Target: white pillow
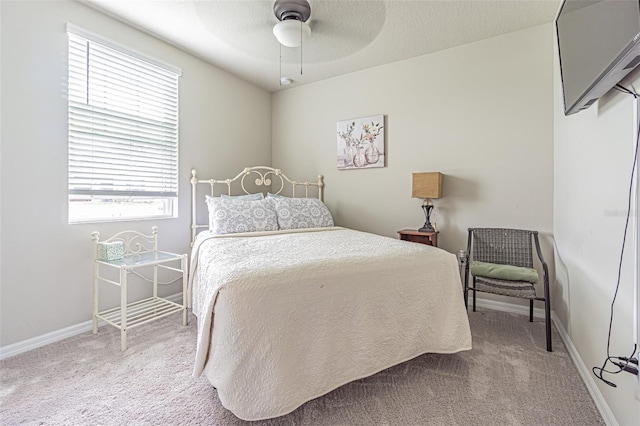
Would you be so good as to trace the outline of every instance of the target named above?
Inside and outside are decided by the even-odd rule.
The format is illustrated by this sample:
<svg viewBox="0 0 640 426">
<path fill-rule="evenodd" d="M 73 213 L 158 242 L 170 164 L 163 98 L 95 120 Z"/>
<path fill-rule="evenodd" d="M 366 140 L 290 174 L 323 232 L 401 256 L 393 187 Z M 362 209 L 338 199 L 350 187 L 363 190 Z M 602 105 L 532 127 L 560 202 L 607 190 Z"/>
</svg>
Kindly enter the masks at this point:
<svg viewBox="0 0 640 426">
<path fill-rule="evenodd" d="M 334 226 L 333 218 L 327 207 L 321 200 L 313 198 L 298 198 L 278 197 L 268 198 L 274 201 L 277 217 L 277 221 L 279 229 L 292 229 L 322 227 L 329 227 Z"/>
<path fill-rule="evenodd" d="M 209 211 L 209 227 L 210 231 L 216 234 L 225 234 L 245 232 L 269 231 L 278 230 L 278 225 L 276 215 L 272 201 L 267 199 L 255 200 L 248 200 L 235 198 L 207 197 L 207 203 Z"/>
</svg>

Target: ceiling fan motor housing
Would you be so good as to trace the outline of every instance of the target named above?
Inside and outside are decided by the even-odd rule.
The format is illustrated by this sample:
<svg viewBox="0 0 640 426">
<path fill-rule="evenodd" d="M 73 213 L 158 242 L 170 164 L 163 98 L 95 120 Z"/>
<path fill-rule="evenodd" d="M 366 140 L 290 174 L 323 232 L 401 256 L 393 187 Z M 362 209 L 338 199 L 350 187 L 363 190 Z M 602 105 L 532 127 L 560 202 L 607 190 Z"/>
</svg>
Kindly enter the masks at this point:
<svg viewBox="0 0 640 426">
<path fill-rule="evenodd" d="M 305 22 L 310 18 L 311 8 L 307 0 L 276 0 L 273 7 L 274 13 L 276 17 L 279 21 L 290 20 L 296 20 Z"/>
</svg>

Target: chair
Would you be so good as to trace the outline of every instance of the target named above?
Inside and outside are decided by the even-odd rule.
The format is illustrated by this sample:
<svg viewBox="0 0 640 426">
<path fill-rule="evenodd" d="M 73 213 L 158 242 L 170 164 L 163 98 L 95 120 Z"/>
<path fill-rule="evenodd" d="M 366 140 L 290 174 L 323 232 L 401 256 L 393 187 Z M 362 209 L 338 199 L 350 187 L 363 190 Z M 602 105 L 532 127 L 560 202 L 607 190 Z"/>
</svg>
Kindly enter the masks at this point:
<svg viewBox="0 0 640 426">
<path fill-rule="evenodd" d="M 541 251 L 537 231 L 496 228 L 468 228 L 468 234 L 467 252 L 470 261 L 466 263 L 464 289 L 465 305 L 468 309 L 468 292 L 473 291 L 473 311 L 476 312 L 476 292 L 482 292 L 529 299 L 530 305 L 529 321 L 533 322 L 533 300 L 545 301 L 546 342 L 547 351 L 552 352 L 550 313 L 549 276 L 548 268 Z M 534 285 L 538 279 L 538 273 L 533 267 L 533 244 L 535 244 L 536 251 L 544 272 L 543 282 L 544 290 L 544 297 L 537 297 Z M 468 286 L 470 274 L 472 278 L 472 287 Z"/>
</svg>

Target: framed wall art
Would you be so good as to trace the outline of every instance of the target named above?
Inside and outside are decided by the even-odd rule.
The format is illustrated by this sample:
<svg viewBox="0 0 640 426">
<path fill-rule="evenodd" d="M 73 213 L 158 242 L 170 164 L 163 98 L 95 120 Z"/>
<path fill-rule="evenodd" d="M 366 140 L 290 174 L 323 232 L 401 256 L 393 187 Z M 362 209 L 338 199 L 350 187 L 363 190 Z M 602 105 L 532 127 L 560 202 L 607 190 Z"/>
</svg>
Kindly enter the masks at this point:
<svg viewBox="0 0 640 426">
<path fill-rule="evenodd" d="M 339 170 L 348 169 L 357 169 L 379 167 L 385 167 L 385 147 L 384 124 L 384 115 L 377 115 L 368 117 L 339 121 L 337 124 L 337 167 Z"/>
</svg>

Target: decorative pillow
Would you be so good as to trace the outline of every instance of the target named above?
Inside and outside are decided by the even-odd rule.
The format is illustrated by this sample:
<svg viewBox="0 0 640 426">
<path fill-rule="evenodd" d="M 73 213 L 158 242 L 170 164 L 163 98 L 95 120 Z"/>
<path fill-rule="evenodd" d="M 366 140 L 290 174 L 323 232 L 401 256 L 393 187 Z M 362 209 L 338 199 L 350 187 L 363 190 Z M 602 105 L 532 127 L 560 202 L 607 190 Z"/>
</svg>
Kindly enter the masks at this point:
<svg viewBox="0 0 640 426">
<path fill-rule="evenodd" d="M 229 195 L 223 194 L 217 197 L 213 197 L 208 195 L 205 195 L 206 202 L 208 206 L 211 199 L 219 199 L 226 200 L 235 199 L 249 201 L 254 201 L 261 200 L 265 198 L 263 193 L 258 193 L 254 194 L 250 194 L 233 196 Z M 209 229 L 212 231 L 213 227 L 212 217 L 210 213 L 209 218 Z M 211 214 L 211 209 L 210 212 Z"/>
<path fill-rule="evenodd" d="M 277 219 L 279 229 L 291 229 L 321 227 L 330 227 L 334 225 L 332 216 L 325 204 L 318 199 L 312 198 L 299 198 L 277 197 L 272 197 L 276 209 Z"/>
<path fill-rule="evenodd" d="M 209 213 L 210 231 L 216 234 L 225 234 L 246 232 L 267 231 L 278 230 L 278 225 L 276 215 L 272 201 L 267 199 L 255 200 L 249 200 L 233 198 L 212 197 L 208 197 L 207 202 Z"/>
<path fill-rule="evenodd" d="M 534 284 L 538 283 L 538 274 L 536 270 L 531 268 L 513 266 L 511 265 L 497 264 L 477 261 L 473 261 L 470 268 L 471 275 L 490 278 L 514 281 L 525 281 Z"/>
<path fill-rule="evenodd" d="M 251 194 L 232 196 L 224 194 L 219 195 L 222 198 L 232 199 L 249 200 L 261 200 L 265 198 L 263 193 L 254 193 L 256 194 Z"/>
</svg>

